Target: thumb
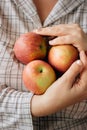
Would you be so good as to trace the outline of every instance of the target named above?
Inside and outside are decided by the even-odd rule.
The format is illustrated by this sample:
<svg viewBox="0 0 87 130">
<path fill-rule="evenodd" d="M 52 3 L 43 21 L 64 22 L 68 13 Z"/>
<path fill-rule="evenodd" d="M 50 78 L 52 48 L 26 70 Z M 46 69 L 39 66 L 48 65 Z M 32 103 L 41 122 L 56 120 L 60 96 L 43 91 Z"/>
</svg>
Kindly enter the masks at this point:
<svg viewBox="0 0 87 130">
<path fill-rule="evenodd" d="M 66 82 L 72 85 L 75 80 L 75 79 L 82 70 L 83 68 L 83 63 L 80 61 L 82 60 L 78 60 L 74 62 L 70 67 L 64 74 L 63 77 L 64 75 L 67 79 L 68 77 L 68 82 Z M 71 86 L 70 85 L 70 87 L 71 87 Z"/>
</svg>

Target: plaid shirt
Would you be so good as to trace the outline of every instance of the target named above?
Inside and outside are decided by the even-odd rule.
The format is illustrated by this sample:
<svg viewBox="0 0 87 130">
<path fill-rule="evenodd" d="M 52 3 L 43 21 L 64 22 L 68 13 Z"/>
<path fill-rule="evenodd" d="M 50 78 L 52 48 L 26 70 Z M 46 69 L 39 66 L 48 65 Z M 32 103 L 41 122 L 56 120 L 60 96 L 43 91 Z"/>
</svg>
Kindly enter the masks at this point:
<svg viewBox="0 0 87 130">
<path fill-rule="evenodd" d="M 22 77 L 22 73 L 24 66 L 24 65 L 16 61 L 14 57 L 13 51 L 13 47 L 16 40 L 21 34 L 31 31 L 34 29 L 42 27 L 50 26 L 60 24 L 72 23 L 76 23 L 80 24 L 84 31 L 87 33 L 87 0 L 58 0 L 58 1 L 51 12 L 42 25 L 39 17 L 37 13 L 36 8 L 33 2 L 33 0 L 0 0 L 0 130 L 87 130 L 87 100 L 85 100 L 76 104 L 66 108 L 56 113 L 49 116 L 37 118 L 38 117 L 32 117 L 30 109 L 30 102 L 33 95 L 32 93 L 28 92 L 23 84 Z"/>
</svg>

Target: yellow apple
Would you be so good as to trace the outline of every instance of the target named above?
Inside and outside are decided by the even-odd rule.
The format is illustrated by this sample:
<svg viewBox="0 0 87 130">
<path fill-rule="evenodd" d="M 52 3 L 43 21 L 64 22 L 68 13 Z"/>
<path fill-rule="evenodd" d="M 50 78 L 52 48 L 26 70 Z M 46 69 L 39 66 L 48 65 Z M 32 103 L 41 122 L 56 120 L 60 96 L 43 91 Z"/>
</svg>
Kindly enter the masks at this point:
<svg viewBox="0 0 87 130">
<path fill-rule="evenodd" d="M 51 48 L 48 54 L 48 60 L 51 65 L 57 70 L 64 73 L 71 65 L 74 61 L 78 59 L 79 54 L 77 49 L 72 45 L 59 45 L 55 46 L 51 47 Z"/>
</svg>

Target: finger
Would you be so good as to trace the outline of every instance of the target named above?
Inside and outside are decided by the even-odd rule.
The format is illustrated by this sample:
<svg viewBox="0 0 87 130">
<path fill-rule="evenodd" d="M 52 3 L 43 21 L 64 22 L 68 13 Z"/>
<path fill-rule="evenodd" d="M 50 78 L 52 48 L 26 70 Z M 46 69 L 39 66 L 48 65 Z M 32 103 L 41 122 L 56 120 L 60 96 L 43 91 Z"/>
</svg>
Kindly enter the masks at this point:
<svg viewBox="0 0 87 130">
<path fill-rule="evenodd" d="M 65 76 L 65 78 L 68 78 L 67 83 L 69 84 L 68 87 L 70 87 L 70 89 L 75 80 L 79 73 L 82 71 L 83 67 L 83 62 L 82 64 L 81 60 L 78 60 L 74 62 L 70 67 L 64 74 L 63 76 Z M 70 86 L 70 85 L 71 85 L 71 86 Z"/>
<path fill-rule="evenodd" d="M 87 90 L 87 57 L 84 51 L 81 51 L 80 54 L 80 59 L 82 62 L 84 66 L 84 67 L 81 73 L 80 72 L 80 76 L 76 81 L 72 90 L 73 91 L 78 93 L 76 94 L 82 93 L 80 94 L 85 93 L 83 91 Z M 79 100 L 81 98 L 81 94 L 80 96 Z M 85 95 L 85 94 L 84 94 L 83 99 Z M 87 95 L 87 94 L 86 94 L 86 95 Z"/>
<path fill-rule="evenodd" d="M 82 42 L 80 45 L 80 42 L 78 38 L 74 38 L 76 37 L 73 35 L 66 35 L 64 36 L 60 36 L 49 41 L 49 44 L 52 45 L 56 45 L 67 44 L 71 44 L 79 50 L 79 52 L 84 49 L 83 48 Z"/>
<path fill-rule="evenodd" d="M 83 83 L 86 83 L 87 81 L 87 57 L 84 51 L 81 51 L 80 54 L 80 58 L 84 65 L 83 73 L 82 73 L 80 78 L 81 78 L 80 82 Z M 83 82 L 83 81 L 84 81 L 85 82 Z"/>
<path fill-rule="evenodd" d="M 51 45 L 54 45 L 67 44 L 74 44 L 73 37 L 72 35 L 68 35 L 64 36 L 61 36 L 49 41 L 50 46 Z M 71 43 L 71 42 L 72 42 L 73 43 Z"/>
<path fill-rule="evenodd" d="M 86 53 L 82 50 L 80 53 L 80 58 L 83 63 L 86 68 L 87 66 L 87 57 Z"/>
<path fill-rule="evenodd" d="M 51 27 L 47 27 L 34 30 L 32 31 L 38 34 L 52 36 L 60 36 L 68 34 L 70 34 L 71 31 L 72 33 L 72 25 L 70 24 L 61 24 L 59 25 L 55 25 Z"/>
</svg>

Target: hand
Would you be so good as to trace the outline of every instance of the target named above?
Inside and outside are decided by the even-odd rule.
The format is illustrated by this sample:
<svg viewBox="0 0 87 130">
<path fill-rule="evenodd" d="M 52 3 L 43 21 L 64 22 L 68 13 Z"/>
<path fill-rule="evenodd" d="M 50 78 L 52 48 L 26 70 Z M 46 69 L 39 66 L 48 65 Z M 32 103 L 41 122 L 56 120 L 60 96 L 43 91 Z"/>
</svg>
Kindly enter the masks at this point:
<svg viewBox="0 0 87 130">
<path fill-rule="evenodd" d="M 50 45 L 54 45 L 65 44 L 73 44 L 73 46 L 74 46 L 80 51 L 82 50 L 87 51 L 87 34 L 84 33 L 84 32 L 78 24 L 59 24 L 61 25 L 57 25 L 50 27 L 42 28 L 34 30 L 34 32 L 35 32 L 42 35 L 53 36 L 57 36 L 57 37 L 49 42 Z"/>
<path fill-rule="evenodd" d="M 56 112 L 64 108 L 74 104 L 85 99 L 87 99 L 87 57 L 84 52 L 85 51 L 81 51 L 80 54 L 80 60 L 77 61 L 73 63 L 67 71 L 58 79 L 51 85 L 43 95 L 34 95 L 32 99 L 31 106 L 31 110 L 33 115 L 36 116 L 44 116 L 55 113 Z"/>
</svg>

